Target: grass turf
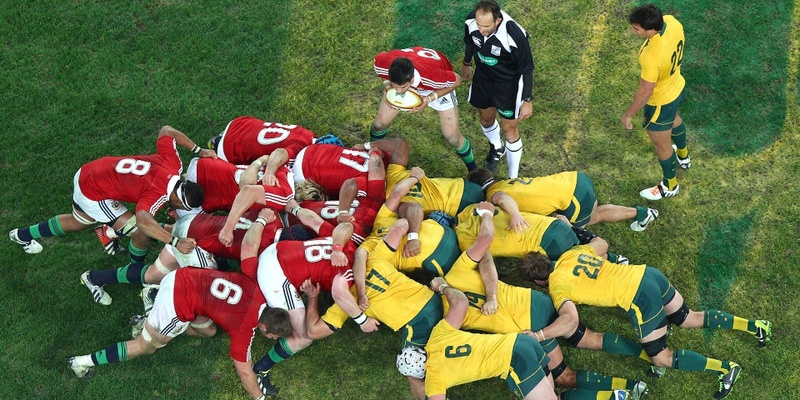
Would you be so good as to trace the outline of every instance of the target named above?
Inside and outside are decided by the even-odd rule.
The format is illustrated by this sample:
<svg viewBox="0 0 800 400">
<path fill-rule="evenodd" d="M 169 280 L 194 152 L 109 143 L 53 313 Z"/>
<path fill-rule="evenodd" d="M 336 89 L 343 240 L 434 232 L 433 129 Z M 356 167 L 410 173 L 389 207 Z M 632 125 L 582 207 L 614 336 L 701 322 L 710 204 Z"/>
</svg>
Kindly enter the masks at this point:
<svg viewBox="0 0 800 400">
<path fill-rule="evenodd" d="M 100 156 L 151 153 L 157 128 L 169 123 L 202 144 L 240 114 L 306 126 L 319 134 L 336 132 L 350 144 L 365 140 L 383 88 L 371 68 L 376 52 L 418 43 L 444 51 L 459 70 L 462 22 L 472 2 L 292 2 L 219 1 L 212 4 L 174 1 L 138 3 L 42 2 L 1 7 L 0 87 L 5 98 L 0 114 L 3 126 L 0 178 L 7 185 L 0 195 L 7 230 L 68 212 L 72 174 L 83 164 Z M 681 196 L 656 204 L 662 218 L 642 234 L 631 232 L 623 222 L 593 228 L 633 261 L 659 266 L 694 307 L 717 307 L 741 316 L 767 318 L 776 323 L 775 341 L 766 349 L 756 349 L 754 339 L 743 333 L 675 330 L 670 345 L 737 361 L 745 371 L 730 398 L 782 399 L 800 396 L 800 373 L 790 368 L 799 352 L 787 337 L 798 324 L 798 281 L 792 271 L 797 263 L 798 189 L 787 181 L 799 175 L 797 121 L 798 10 L 795 3 L 758 1 L 735 7 L 702 2 L 666 1 L 659 4 L 678 15 L 688 34 L 683 68 L 690 97 L 682 111 L 687 122 L 694 169 L 680 174 Z M 31 257 L 6 240 L 0 309 L 7 320 L 1 325 L 0 398 L 242 398 L 244 394 L 229 360 L 225 334 L 209 340 L 181 337 L 153 356 L 101 368 L 91 381 L 78 381 L 65 365 L 68 356 L 87 353 L 128 337 L 127 318 L 140 308 L 135 288 L 119 286 L 108 289 L 115 302 L 109 307 L 96 306 L 77 280 L 82 270 L 122 266 L 127 258 L 104 256 L 89 231 L 44 241 L 45 252 Z M 641 41 L 629 33 L 625 17 L 632 3 L 619 1 L 567 2 L 502 1 L 507 11 L 529 31 L 537 64 L 533 119 L 522 124 L 525 146 L 522 175 L 540 175 L 568 169 L 583 169 L 593 178 L 601 203 L 646 204 L 636 193 L 660 177 L 650 143 L 642 131 L 623 132 L 617 120 L 633 95 L 638 75 L 635 53 Z M 400 338 L 386 330 L 366 336 L 352 325 L 282 364 L 272 374 L 283 398 L 410 398 L 405 381 L 392 367 Z M 423 166 L 430 176 L 458 176 L 464 169 L 440 134 L 435 112 L 399 116 L 390 132 L 411 141 L 412 163 Z M 717 387 L 713 375 L 672 371 L 662 380 L 646 379 L 652 388 L 651 399 L 707 399 Z M 563 347 L 570 366 L 644 380 L 644 362 Z M 622 312 L 580 307 L 581 316 L 592 329 L 632 335 Z M 487 149 L 463 85 L 459 90 L 462 131 L 472 142 L 479 160 Z M 498 379 L 453 388 L 450 399 L 512 398 Z M 512 260 L 500 260 L 500 278 L 516 284 Z M 259 337 L 254 344 L 254 354 L 263 354 L 272 343 Z"/>
</svg>

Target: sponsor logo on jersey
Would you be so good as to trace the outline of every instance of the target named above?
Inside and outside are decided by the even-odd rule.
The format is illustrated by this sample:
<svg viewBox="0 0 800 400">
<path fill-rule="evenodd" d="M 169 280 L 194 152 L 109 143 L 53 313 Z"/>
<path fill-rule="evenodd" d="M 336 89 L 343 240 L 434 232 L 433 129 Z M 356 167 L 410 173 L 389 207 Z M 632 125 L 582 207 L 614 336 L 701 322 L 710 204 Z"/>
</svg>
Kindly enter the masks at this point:
<svg viewBox="0 0 800 400">
<path fill-rule="evenodd" d="M 120 202 L 116 200 L 112 200 L 110 203 L 111 207 L 115 210 L 119 210 L 120 208 Z"/>
<path fill-rule="evenodd" d="M 495 56 L 500 56 L 501 52 L 501 48 L 498 46 L 492 45 L 491 48 L 491 54 Z"/>
<path fill-rule="evenodd" d="M 514 116 L 514 112 L 511 110 L 499 110 L 498 108 L 498 113 L 507 118 L 511 118 Z"/>
<path fill-rule="evenodd" d="M 475 45 L 480 48 L 482 45 L 482 40 L 474 36 L 472 36 L 472 39 Z"/>
<path fill-rule="evenodd" d="M 481 62 L 489 66 L 493 66 L 497 64 L 498 60 L 496 58 L 485 56 L 479 53 L 478 54 L 479 58 Z"/>
</svg>

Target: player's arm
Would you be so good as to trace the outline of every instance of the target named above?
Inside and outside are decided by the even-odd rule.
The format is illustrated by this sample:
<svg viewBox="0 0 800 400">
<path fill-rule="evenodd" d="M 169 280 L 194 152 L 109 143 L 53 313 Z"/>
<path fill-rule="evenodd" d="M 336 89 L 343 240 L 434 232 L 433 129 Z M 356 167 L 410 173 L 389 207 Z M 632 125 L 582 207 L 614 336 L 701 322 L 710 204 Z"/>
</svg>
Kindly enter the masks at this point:
<svg viewBox="0 0 800 400">
<path fill-rule="evenodd" d="M 254 161 L 249 165 L 241 175 L 239 181 L 239 186 L 240 190 L 244 189 L 245 187 L 250 185 L 254 185 L 258 183 L 258 173 L 261 167 L 268 162 L 270 156 L 266 155 L 260 157 Z"/>
<path fill-rule="evenodd" d="M 460 329 L 466 316 L 469 305 L 468 299 L 464 293 L 459 290 L 448 285 L 444 279 L 440 277 L 437 277 L 432 280 L 430 285 L 432 290 L 436 292 L 439 292 L 444 295 L 448 302 L 449 308 L 445 317 L 446 321 L 455 329 Z"/>
<path fill-rule="evenodd" d="M 216 158 L 217 156 L 215 151 L 210 149 L 203 149 L 184 134 L 171 126 L 165 125 L 160 130 L 158 134 L 159 138 L 163 136 L 169 136 L 175 139 L 176 145 L 183 147 L 191 151 L 201 157 L 211 157 Z"/>
<path fill-rule="evenodd" d="M 260 389 L 256 375 L 253 371 L 251 362 L 242 362 L 233 360 L 234 366 L 244 388 L 253 399 L 260 399 L 264 397 L 264 395 Z"/>
<path fill-rule="evenodd" d="M 294 198 L 286 203 L 285 210 L 293 215 L 305 226 L 311 229 L 319 235 L 320 227 L 326 222 L 322 217 L 311 210 L 301 207 Z"/>
<path fill-rule="evenodd" d="M 136 212 L 136 226 L 141 232 L 149 237 L 165 243 L 172 244 L 179 251 L 184 254 L 188 253 L 194 249 L 197 243 L 191 238 L 184 238 L 178 239 L 174 237 L 171 232 L 166 230 L 160 226 L 151 213 L 145 210 L 140 210 Z"/>
<path fill-rule="evenodd" d="M 392 212 L 397 213 L 402 199 L 410 190 L 413 187 L 422 180 L 425 176 L 424 170 L 418 167 L 413 167 L 408 178 L 403 179 L 396 183 L 387 197 L 385 205 Z"/>
<path fill-rule="evenodd" d="M 650 82 L 640 78 L 640 81 L 631 104 L 621 118 L 621 122 L 626 129 L 632 129 L 632 117 L 635 115 L 645 106 L 653 92 L 655 86 L 655 82 Z"/>
<path fill-rule="evenodd" d="M 331 255 L 331 264 L 336 267 L 342 267 L 348 265 L 349 261 L 344 251 L 344 247 L 348 244 L 347 242 L 351 239 L 354 229 L 353 223 L 344 222 L 337 225 L 334 229 L 332 234 L 333 248 Z M 351 298 L 353 296 L 348 294 Z"/>
<path fill-rule="evenodd" d="M 333 280 L 331 293 L 335 303 L 346 313 L 358 323 L 363 332 L 372 332 L 377 331 L 379 323 L 377 320 L 367 317 L 362 313 L 349 289 L 349 286 L 346 279 L 343 275 L 339 274 Z"/>
<path fill-rule="evenodd" d="M 511 49 L 515 59 L 517 70 L 522 78 L 522 102 L 519 113 L 519 120 L 527 120 L 532 114 L 532 95 L 534 72 L 535 67 L 531 49 L 527 35 L 523 33 L 521 27 L 516 26 L 513 31 L 514 40 L 518 47 Z"/>
<path fill-rule="evenodd" d="M 461 72 L 461 76 L 464 80 L 468 80 L 472 78 L 473 72 L 472 67 L 473 57 L 475 49 L 473 41 L 469 30 L 469 26 L 465 24 L 465 32 L 464 36 L 465 50 Z"/>
<path fill-rule="evenodd" d="M 537 339 L 537 341 L 543 341 L 550 338 L 561 337 L 569 337 L 575 332 L 578 327 L 579 321 L 579 317 L 577 309 L 574 303 L 569 300 L 565 300 L 558 309 L 559 316 L 549 325 L 537 332 L 526 331 L 525 333 Z"/>
<path fill-rule="evenodd" d="M 285 164 L 288 160 L 288 152 L 282 148 L 278 148 L 271 153 L 266 161 L 264 175 L 262 179 L 262 184 L 269 186 L 279 186 L 279 183 L 276 174 L 279 168 Z"/>
<path fill-rule="evenodd" d="M 369 301 L 366 295 L 366 288 L 365 284 L 366 278 L 366 265 L 368 256 L 368 252 L 360 247 L 355 251 L 353 266 L 354 285 L 356 288 L 357 296 L 357 302 L 361 310 L 364 311 L 369 308 Z"/>
<path fill-rule="evenodd" d="M 258 250 L 261 244 L 263 230 L 268 223 L 275 219 L 275 214 L 272 210 L 264 209 L 259 212 L 258 218 L 251 224 L 242 240 L 240 255 L 241 260 L 258 257 Z M 241 266 L 242 273 L 257 281 L 257 262 L 253 265 L 243 262 Z"/>
<path fill-rule="evenodd" d="M 498 307 L 497 296 L 498 281 L 499 281 L 497 270 L 490 252 L 486 252 L 477 265 L 484 285 L 486 298 L 482 307 L 481 308 L 481 312 L 485 315 L 490 315 L 495 313 Z"/>
<path fill-rule="evenodd" d="M 326 323 L 322 319 L 318 310 L 318 297 L 321 290 L 319 284 L 312 284 L 310 280 L 306 280 L 299 289 L 307 295 L 307 303 L 305 320 L 306 324 L 306 333 L 310 340 L 318 340 L 332 335 L 335 331 Z"/>
<path fill-rule="evenodd" d="M 339 191 L 339 202 L 337 218 L 337 222 L 355 222 L 355 220 L 350 213 L 350 208 L 358 193 L 358 186 L 355 178 L 349 178 L 344 181 Z"/>
<path fill-rule="evenodd" d="M 219 241 L 226 246 L 230 246 L 233 241 L 233 231 L 240 218 L 252 205 L 256 203 L 266 205 L 265 191 L 264 187 L 260 185 L 248 185 L 241 189 L 237 195 L 227 217 L 226 221 L 218 237 Z"/>
<path fill-rule="evenodd" d="M 504 210 L 511 218 L 506 229 L 509 231 L 513 229 L 516 234 L 521 235 L 531 227 L 519 211 L 519 205 L 515 199 L 502 191 L 498 191 L 492 195 L 491 202 Z"/>
</svg>

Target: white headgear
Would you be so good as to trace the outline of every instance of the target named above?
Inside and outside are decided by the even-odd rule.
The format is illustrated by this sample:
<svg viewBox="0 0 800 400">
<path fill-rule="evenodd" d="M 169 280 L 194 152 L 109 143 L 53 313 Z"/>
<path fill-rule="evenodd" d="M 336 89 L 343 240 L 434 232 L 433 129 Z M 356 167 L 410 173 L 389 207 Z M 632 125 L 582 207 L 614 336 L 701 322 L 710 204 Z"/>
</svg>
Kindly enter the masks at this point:
<svg viewBox="0 0 800 400">
<path fill-rule="evenodd" d="M 403 348 L 397 356 L 396 362 L 396 366 L 398 370 L 402 375 L 419 379 L 425 379 L 425 364 L 427 360 L 427 354 L 424 349 L 410 345 Z"/>
</svg>

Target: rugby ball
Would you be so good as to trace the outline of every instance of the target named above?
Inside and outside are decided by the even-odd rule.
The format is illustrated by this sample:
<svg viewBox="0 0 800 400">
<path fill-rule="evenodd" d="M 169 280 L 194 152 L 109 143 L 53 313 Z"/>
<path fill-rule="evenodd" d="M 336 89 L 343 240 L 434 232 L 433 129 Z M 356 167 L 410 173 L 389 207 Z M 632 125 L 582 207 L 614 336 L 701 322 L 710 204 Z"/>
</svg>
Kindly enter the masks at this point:
<svg viewBox="0 0 800 400">
<path fill-rule="evenodd" d="M 387 102 L 396 109 L 403 111 L 408 111 L 422 104 L 423 101 L 419 94 L 410 89 L 401 94 L 397 93 L 395 89 L 391 88 L 386 91 L 385 97 Z"/>
</svg>

